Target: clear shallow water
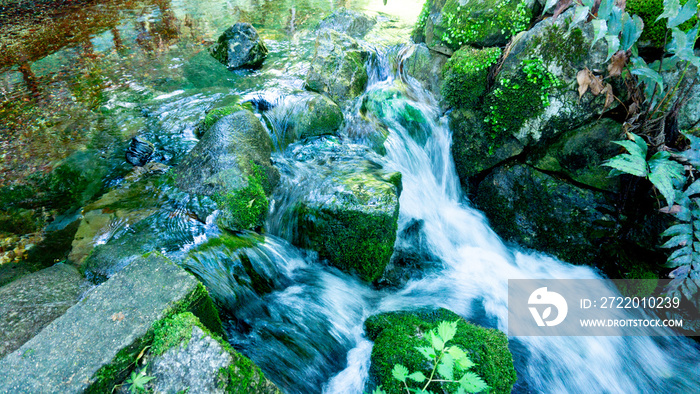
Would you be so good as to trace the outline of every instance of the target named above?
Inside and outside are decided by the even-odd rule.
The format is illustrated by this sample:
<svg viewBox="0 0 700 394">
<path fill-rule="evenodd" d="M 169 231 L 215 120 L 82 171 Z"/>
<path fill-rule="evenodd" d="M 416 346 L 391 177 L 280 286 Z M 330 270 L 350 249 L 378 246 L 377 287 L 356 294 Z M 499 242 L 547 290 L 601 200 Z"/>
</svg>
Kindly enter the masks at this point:
<svg viewBox="0 0 700 394">
<path fill-rule="evenodd" d="M 406 101 L 430 120 L 431 135 L 424 141 L 416 141 L 390 112 L 379 119 L 390 131 L 385 158 L 374 159 L 377 165 L 403 173 L 399 232 L 419 222 L 419 237 L 397 240 L 400 246 L 420 240 L 420 250 L 431 257 L 422 274 L 397 290 L 377 290 L 337 270 L 320 264 L 314 255 L 289 245 L 284 223 L 268 225 L 272 232 L 261 246 L 248 251 L 248 263 L 226 248 L 215 248 L 186 263 L 200 276 L 230 316 L 227 325 L 230 342 L 251 358 L 287 393 L 363 393 L 372 345 L 363 335 L 362 322 L 373 313 L 426 306 L 447 308 L 480 325 L 506 330 L 507 278 L 596 278 L 589 268 L 572 266 L 541 255 L 524 253 L 505 246 L 461 194 L 449 152 L 450 134 L 439 116 L 434 99 L 411 81 L 393 75 L 388 57 L 377 56 L 368 92 L 399 88 Z M 124 142 L 137 133 L 156 143 L 158 160 L 172 165 L 196 143 L 192 131 L 207 109 L 217 101 L 269 92 L 280 96 L 300 87 L 313 38 L 303 30 L 339 5 L 335 2 L 183 2 L 127 3 L 110 10 L 113 21 L 77 37 L 88 37 L 31 62 L 40 95 L 36 94 L 15 63 L 0 70 L 3 96 L 3 173 L 3 183 L 19 180 L 28 173 L 50 169 L 53 162 L 89 145 L 120 155 Z M 510 338 L 519 378 L 516 391 L 571 393 L 694 392 L 700 387 L 700 369 L 697 346 L 682 338 L 555 338 Z M 207 44 L 239 16 L 257 24 L 272 53 L 261 71 L 249 74 L 227 72 L 206 53 Z M 164 197 L 162 211 L 154 213 L 154 232 L 191 222 L 195 230 L 178 240 L 185 250 L 219 234 L 209 217 L 193 220 L 186 214 L 176 225 L 167 224 L 182 207 L 168 203 L 181 197 Z M 284 181 L 294 185 L 309 167 L 291 162 L 280 152 L 274 159 L 287 170 Z M 294 200 L 315 186 L 308 176 L 298 189 L 286 187 L 275 198 L 277 203 Z M 409 28 L 400 28 L 372 42 L 382 52 Z M 381 1 L 348 3 L 353 8 L 382 10 Z M 359 104 L 348 107 L 346 115 L 350 121 L 359 110 Z M 246 263 L 253 267 L 260 277 L 247 276 Z M 180 252 L 175 244 L 165 250 L 174 257 Z M 389 6 L 401 9 L 400 2 L 389 0 Z M 252 288 L 264 286 L 263 296 Z M 112 238 L 120 232 L 110 228 Z M 415 20 L 420 3 L 410 19 Z M 104 13 L 98 6 L 93 15 Z"/>
</svg>

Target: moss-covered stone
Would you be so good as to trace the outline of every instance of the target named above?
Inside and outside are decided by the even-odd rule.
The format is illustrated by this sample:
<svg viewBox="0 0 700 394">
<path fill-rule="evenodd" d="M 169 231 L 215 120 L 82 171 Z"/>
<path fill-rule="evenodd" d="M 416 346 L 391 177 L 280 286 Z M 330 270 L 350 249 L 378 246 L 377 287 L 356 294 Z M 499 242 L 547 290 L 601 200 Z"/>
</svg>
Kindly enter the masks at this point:
<svg viewBox="0 0 700 394">
<path fill-rule="evenodd" d="M 444 79 L 441 89 L 442 95 L 449 105 L 456 108 L 470 108 L 481 102 L 483 96 L 487 87 L 488 70 L 497 61 L 501 54 L 501 48 L 493 48 L 477 49 L 468 47 L 464 47 L 454 53 L 445 65 L 443 69 L 443 75 Z"/>
<path fill-rule="evenodd" d="M 388 394 L 399 394 L 404 392 L 400 382 L 393 378 L 391 371 L 396 364 L 402 364 L 412 371 L 421 371 L 428 377 L 430 373 L 429 365 L 422 354 L 415 348 L 419 346 L 430 346 L 424 335 L 436 328 L 441 321 L 457 321 L 457 332 L 452 343 L 462 348 L 476 365 L 472 370 L 488 384 L 492 393 L 510 393 L 516 380 L 516 375 L 506 335 L 500 331 L 477 326 L 469 323 L 453 312 L 445 309 L 412 311 L 404 311 L 383 313 L 369 317 L 364 324 L 367 335 L 375 343 L 372 351 L 370 371 L 369 391 L 380 385 Z M 436 385 L 431 391 L 439 392 L 440 387 Z"/>
<path fill-rule="evenodd" d="M 441 3 L 445 4 L 437 14 L 431 13 L 425 21 L 424 35 L 428 46 L 443 45 L 455 51 L 465 45 L 484 47 L 504 45 L 511 36 L 528 28 L 532 17 L 532 7 L 534 2 L 523 0 L 448 0 L 444 2 L 434 1 L 430 8 L 434 9 Z M 421 18 L 425 15 L 421 13 Z M 418 36 L 417 31 L 414 36 Z"/>
<path fill-rule="evenodd" d="M 293 242 L 297 245 L 318 251 L 320 256 L 344 271 L 356 273 L 364 280 L 371 282 L 379 278 L 390 259 L 396 237 L 399 208 L 399 192 L 395 184 L 399 179 L 393 174 L 350 173 L 336 175 L 331 182 L 335 187 L 328 191 L 316 191 L 313 197 L 299 203 L 292 209 L 297 227 L 294 234 Z"/>
<path fill-rule="evenodd" d="M 244 109 L 241 106 L 237 104 L 227 106 L 213 109 L 207 113 L 204 119 L 201 123 L 196 130 L 197 137 L 200 137 L 220 119 L 223 117 L 242 110 Z"/>
<path fill-rule="evenodd" d="M 252 163 L 253 174 L 248 177 L 248 185 L 242 188 L 230 191 L 223 195 L 216 195 L 215 200 L 219 203 L 220 211 L 217 222 L 221 227 L 233 230 L 253 230 L 262 227 L 268 211 L 269 203 L 263 186 L 266 176 L 261 167 Z"/>
<path fill-rule="evenodd" d="M 611 142 L 624 138 L 622 128 L 620 124 L 610 119 L 602 119 L 573 130 L 567 131 L 546 147 L 545 151 L 539 155 L 533 155 L 537 159 L 531 159 L 531 163 L 537 169 L 566 176 L 579 183 L 595 189 L 617 192 L 619 185 L 619 177 L 609 177 L 609 168 L 602 166 L 603 162 L 616 155 L 619 151 L 619 147 Z"/>
<path fill-rule="evenodd" d="M 515 165 L 511 167 L 497 168 L 479 184 L 475 202 L 479 208 L 483 210 L 495 231 L 506 240 L 534 249 L 550 253 L 564 260 L 577 264 L 592 264 L 598 260 L 600 245 L 606 237 L 614 237 L 618 224 L 610 214 L 615 211 L 604 193 L 581 188 L 523 165 Z"/>
<path fill-rule="evenodd" d="M 440 89 L 443 79 L 442 69 L 449 58 L 441 53 L 429 50 L 425 43 L 414 45 L 409 53 L 402 59 L 400 70 L 406 75 L 414 78 L 422 83 L 425 88 L 429 90 L 436 96 L 440 96 Z"/>
<path fill-rule="evenodd" d="M 324 30 L 319 33 L 316 41 L 315 52 L 305 81 L 309 90 L 324 94 L 337 103 L 342 103 L 361 94 L 364 90 L 368 80 L 365 62 L 369 55 L 369 52 L 361 48 L 355 40 L 349 36 L 332 30 Z"/>
</svg>

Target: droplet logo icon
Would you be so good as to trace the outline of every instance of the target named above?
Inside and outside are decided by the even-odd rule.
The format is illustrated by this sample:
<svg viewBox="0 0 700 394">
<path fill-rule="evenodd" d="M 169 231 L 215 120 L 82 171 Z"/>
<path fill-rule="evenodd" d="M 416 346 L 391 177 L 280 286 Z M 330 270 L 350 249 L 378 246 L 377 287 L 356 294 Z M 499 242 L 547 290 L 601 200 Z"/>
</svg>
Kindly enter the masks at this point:
<svg viewBox="0 0 700 394">
<path fill-rule="evenodd" d="M 550 305 L 540 314 L 536 307 L 528 307 L 538 326 L 542 327 L 547 326 L 555 326 L 559 324 L 565 319 L 568 312 L 568 306 L 565 299 L 558 293 L 550 291 L 547 291 L 547 287 L 542 287 L 535 290 L 530 296 L 528 300 L 528 305 Z M 556 308 L 557 313 L 555 318 L 547 320 L 552 313 L 552 306 Z"/>
</svg>

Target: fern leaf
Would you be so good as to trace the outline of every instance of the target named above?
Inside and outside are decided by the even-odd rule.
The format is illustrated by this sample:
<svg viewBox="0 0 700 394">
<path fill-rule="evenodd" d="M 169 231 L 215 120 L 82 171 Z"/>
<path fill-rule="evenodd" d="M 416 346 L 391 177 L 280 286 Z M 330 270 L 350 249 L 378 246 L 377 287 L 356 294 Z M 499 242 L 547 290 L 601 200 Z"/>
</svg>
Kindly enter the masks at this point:
<svg viewBox="0 0 700 394">
<path fill-rule="evenodd" d="M 674 184 L 685 180 L 684 174 L 684 167 L 680 164 L 670 159 L 670 153 L 662 151 L 653 155 L 648 162 L 650 170 L 648 178 L 652 183 L 661 193 L 667 201 L 668 206 L 672 206 L 675 198 L 675 191 Z"/>
<path fill-rule="evenodd" d="M 665 230 L 662 234 L 662 236 L 667 237 L 673 236 L 675 235 L 691 233 L 693 229 L 692 225 L 688 223 L 680 223 L 682 224 L 677 224 L 670 227 Z"/>
<path fill-rule="evenodd" d="M 684 246 L 688 245 L 688 246 L 692 244 L 692 233 L 684 233 L 675 236 L 670 239 L 663 244 L 661 248 L 673 248 L 679 246 Z"/>
</svg>

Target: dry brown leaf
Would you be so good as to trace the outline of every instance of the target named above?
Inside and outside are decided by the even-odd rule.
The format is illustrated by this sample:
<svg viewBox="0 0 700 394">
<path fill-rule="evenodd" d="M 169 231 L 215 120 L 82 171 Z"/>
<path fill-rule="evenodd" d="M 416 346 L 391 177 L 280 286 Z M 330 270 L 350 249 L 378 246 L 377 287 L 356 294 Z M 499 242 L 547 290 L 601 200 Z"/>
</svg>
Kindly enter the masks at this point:
<svg viewBox="0 0 700 394">
<path fill-rule="evenodd" d="M 634 115 L 638 113 L 639 111 L 639 105 L 635 102 L 633 102 L 629 107 L 628 111 L 628 115 Z"/>
<path fill-rule="evenodd" d="M 604 88 L 601 92 L 601 93 L 605 93 L 605 98 L 606 96 L 604 107 L 604 109 L 608 108 L 612 103 L 614 100 L 613 90 L 612 85 L 608 84 L 607 82 Z"/>
<path fill-rule="evenodd" d="M 114 313 L 111 317 L 112 320 L 115 321 L 122 321 L 125 317 L 125 315 L 121 312 L 117 312 L 119 313 Z"/>
<path fill-rule="evenodd" d="M 559 15 L 569 8 L 572 4 L 572 0 L 559 0 L 557 3 L 555 8 L 553 12 L 553 21 L 555 21 Z"/>
<path fill-rule="evenodd" d="M 603 92 L 604 88 L 603 80 L 601 78 L 590 73 L 589 76 L 590 80 L 591 80 L 590 84 L 590 88 L 591 92 L 594 96 L 596 96 Z"/>
<path fill-rule="evenodd" d="M 589 68 L 584 68 L 577 73 L 577 81 L 579 86 L 578 89 L 579 95 L 579 99 L 581 98 L 583 94 L 587 91 L 591 81 L 589 76 L 591 72 L 587 69 Z"/>
<path fill-rule="evenodd" d="M 618 50 L 612 57 L 609 64 L 607 68 L 608 70 L 609 76 L 613 77 L 621 75 L 622 71 L 627 63 L 628 57 L 626 51 Z"/>
</svg>

